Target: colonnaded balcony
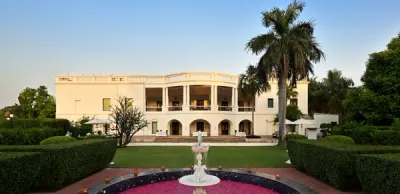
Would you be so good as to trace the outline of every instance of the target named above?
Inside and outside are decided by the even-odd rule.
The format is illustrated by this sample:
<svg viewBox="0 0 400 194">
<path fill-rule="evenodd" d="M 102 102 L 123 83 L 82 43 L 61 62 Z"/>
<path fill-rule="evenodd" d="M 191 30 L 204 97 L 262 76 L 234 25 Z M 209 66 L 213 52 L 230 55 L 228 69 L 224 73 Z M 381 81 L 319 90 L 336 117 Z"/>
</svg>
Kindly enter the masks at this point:
<svg viewBox="0 0 400 194">
<path fill-rule="evenodd" d="M 163 88 L 147 88 L 145 89 L 146 105 L 146 111 L 151 112 L 160 112 L 162 111 L 163 101 Z"/>
<path fill-rule="evenodd" d="M 211 110 L 211 97 L 212 99 L 211 92 L 211 86 L 203 85 L 191 85 L 193 86 L 188 86 L 190 87 L 189 94 L 190 110 L 194 110 L 194 111 L 198 110 L 207 111 Z"/>
<path fill-rule="evenodd" d="M 234 102 L 234 96 L 233 91 L 235 90 L 231 87 L 219 86 L 217 88 L 217 95 L 218 111 L 232 111 L 233 103 L 231 102 Z"/>
<path fill-rule="evenodd" d="M 251 112 L 253 108 L 252 107 L 252 103 L 255 99 L 255 97 L 253 98 L 249 95 L 244 95 L 242 92 L 238 91 L 238 111 L 241 112 Z"/>
<path fill-rule="evenodd" d="M 168 110 L 171 111 L 182 111 L 182 107 L 184 98 L 184 90 L 183 86 L 177 86 L 175 87 L 168 87 L 167 95 L 168 97 Z"/>
</svg>

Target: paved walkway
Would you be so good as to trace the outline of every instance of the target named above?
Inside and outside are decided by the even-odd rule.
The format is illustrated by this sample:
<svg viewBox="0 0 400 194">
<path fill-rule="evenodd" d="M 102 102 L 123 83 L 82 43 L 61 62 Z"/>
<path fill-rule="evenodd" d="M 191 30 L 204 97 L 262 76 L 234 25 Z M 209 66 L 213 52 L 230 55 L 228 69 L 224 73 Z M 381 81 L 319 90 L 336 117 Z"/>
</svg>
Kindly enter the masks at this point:
<svg viewBox="0 0 400 194">
<path fill-rule="evenodd" d="M 276 175 L 274 174 L 279 173 L 280 177 L 290 179 L 307 185 L 322 194 L 361 194 L 361 192 L 357 193 L 358 192 L 341 192 L 328 185 L 321 182 L 307 175 L 300 172 L 293 168 L 258 168 L 253 170 L 264 173 L 269 174 Z M 59 191 L 55 192 L 55 194 L 75 194 L 81 191 L 82 187 L 89 187 L 104 181 L 107 176 L 110 178 L 117 177 L 128 174 L 133 172 L 133 169 L 123 168 L 108 168 L 104 170 L 82 180 L 72 185 L 68 186 L 64 188 Z M 145 171 L 151 169 L 138 169 L 139 172 Z"/>
</svg>

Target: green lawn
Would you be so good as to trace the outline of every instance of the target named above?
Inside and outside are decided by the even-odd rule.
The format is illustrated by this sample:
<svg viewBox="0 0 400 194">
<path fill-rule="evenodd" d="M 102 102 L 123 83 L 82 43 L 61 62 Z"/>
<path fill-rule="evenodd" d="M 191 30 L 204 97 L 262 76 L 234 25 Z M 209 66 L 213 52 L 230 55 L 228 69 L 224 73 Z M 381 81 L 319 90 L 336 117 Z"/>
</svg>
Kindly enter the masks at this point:
<svg viewBox="0 0 400 194">
<path fill-rule="evenodd" d="M 265 147 L 267 146 L 259 147 L 221 147 L 210 147 L 208 154 L 208 162 L 207 166 L 215 168 L 220 164 L 224 167 L 229 168 L 245 168 L 249 167 L 256 168 L 270 168 L 287 167 L 291 166 L 284 163 L 288 160 L 288 155 L 285 148 L 277 147 Z M 194 163 L 194 157 L 191 150 L 191 147 L 187 146 L 178 146 L 174 147 L 168 146 L 151 146 L 147 147 L 135 147 L 119 148 L 116 153 L 112 167 L 146 168 L 159 168 L 163 163 L 168 168 L 186 168 Z"/>
</svg>

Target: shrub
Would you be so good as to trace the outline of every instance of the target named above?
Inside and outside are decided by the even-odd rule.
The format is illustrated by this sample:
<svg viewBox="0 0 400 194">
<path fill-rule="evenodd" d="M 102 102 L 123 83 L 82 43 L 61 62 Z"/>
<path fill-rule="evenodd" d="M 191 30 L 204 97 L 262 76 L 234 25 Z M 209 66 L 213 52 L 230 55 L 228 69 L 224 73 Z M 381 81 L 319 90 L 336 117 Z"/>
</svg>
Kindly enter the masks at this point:
<svg viewBox="0 0 400 194">
<path fill-rule="evenodd" d="M 381 131 L 383 130 L 378 130 L 374 132 L 372 136 L 373 136 L 373 144 L 378 145 L 400 145 L 400 131 L 398 130 L 387 130 Z"/>
<path fill-rule="evenodd" d="M 363 154 L 373 154 L 396 153 L 400 153 L 400 146 L 382 146 L 360 145 L 354 145 L 333 143 L 329 141 L 307 140 L 289 140 L 287 145 L 288 149 L 288 153 L 292 164 L 298 169 L 304 171 L 318 179 L 331 185 L 340 190 L 351 190 L 361 188 L 356 169 L 356 160 L 358 155 Z"/>
<path fill-rule="evenodd" d="M 40 144 L 41 145 L 57 144 L 62 143 L 77 141 L 78 140 L 72 137 L 66 136 L 53 136 L 55 137 L 50 137 L 41 141 Z"/>
<path fill-rule="evenodd" d="M 331 135 L 333 136 L 328 136 L 325 138 L 324 139 L 325 141 L 329 141 L 341 143 L 348 144 L 353 144 L 353 145 L 355 144 L 354 140 L 350 137 L 341 135 Z"/>
<path fill-rule="evenodd" d="M 25 129 L 34 128 L 54 128 L 63 129 L 63 134 L 65 135 L 68 130 L 71 126 L 69 120 L 65 119 L 53 119 L 49 118 L 37 119 L 22 119 L 14 118 L 13 121 L 13 127 L 16 128 L 21 128 Z M 10 122 L 7 120 L 0 120 L 0 128 L 10 128 Z"/>
<path fill-rule="evenodd" d="M 373 132 L 377 129 L 373 126 L 354 124 L 356 123 L 347 123 L 349 124 L 344 124 L 333 128 L 332 133 L 332 135 L 342 135 L 347 136 L 352 138 L 356 144 L 373 144 L 374 141 L 372 136 Z"/>
<path fill-rule="evenodd" d="M 49 137 L 63 135 L 63 129 L 51 128 L 46 127 L 42 128 L 35 128 L 25 129 L 21 128 L 5 129 L 0 129 L 0 136 L 1 134 L 4 138 L 4 142 L 0 142 L 2 145 L 33 145 L 38 144 L 43 140 Z"/>
<path fill-rule="evenodd" d="M 83 139 L 104 139 L 107 137 L 103 135 L 86 135 L 88 136 L 84 136 Z"/>
<path fill-rule="evenodd" d="M 77 138 L 80 136 L 82 137 L 87 135 L 88 133 L 92 133 L 92 128 L 82 127 L 70 127 L 69 131 L 72 133 L 72 137 Z"/>
<path fill-rule="evenodd" d="M 28 189 L 32 186 L 36 178 L 39 173 L 40 167 L 40 153 L 30 153 L 28 152 L 24 153 L 8 152 L 0 153 L 0 190 L 2 194 L 23 194 L 28 193 Z"/>
<path fill-rule="evenodd" d="M 362 155 L 358 157 L 356 165 L 359 178 L 364 192 L 367 193 L 399 193 L 400 189 L 400 154 L 381 154 L 377 155 Z"/>
<path fill-rule="evenodd" d="M 6 145 L 7 144 L 7 140 L 5 139 L 3 135 L 0 134 L 0 145 Z"/>
<path fill-rule="evenodd" d="M 69 184 L 86 177 L 107 167 L 114 157 L 116 151 L 117 143 L 115 139 L 108 139 L 102 140 L 94 140 L 76 141 L 62 144 L 44 145 L 14 146 L 0 146 L 0 152 L 41 152 L 41 162 L 39 175 L 36 178 L 34 185 L 35 189 L 55 190 L 59 189 L 64 185 Z"/>
<path fill-rule="evenodd" d="M 304 135 L 298 134 L 288 134 L 287 133 L 286 138 L 287 141 L 291 139 L 307 139 L 309 138 Z"/>
</svg>

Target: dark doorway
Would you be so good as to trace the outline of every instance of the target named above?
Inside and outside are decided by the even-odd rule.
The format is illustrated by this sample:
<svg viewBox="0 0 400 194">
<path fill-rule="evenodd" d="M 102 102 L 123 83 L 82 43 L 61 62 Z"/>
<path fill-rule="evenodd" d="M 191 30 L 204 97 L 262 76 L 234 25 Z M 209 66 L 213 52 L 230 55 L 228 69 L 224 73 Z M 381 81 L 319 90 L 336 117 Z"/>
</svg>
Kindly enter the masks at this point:
<svg viewBox="0 0 400 194">
<path fill-rule="evenodd" d="M 204 131 L 204 122 L 197 122 L 196 125 L 197 131 L 205 132 Z"/>
<path fill-rule="evenodd" d="M 171 123 L 171 135 L 180 135 L 179 132 L 180 123 L 175 121 Z"/>
<path fill-rule="evenodd" d="M 240 122 L 239 127 L 239 132 L 244 132 L 244 122 L 242 122 L 244 121 Z"/>
<path fill-rule="evenodd" d="M 229 135 L 229 122 L 223 121 L 225 122 L 221 122 L 221 134 L 224 135 Z"/>
</svg>

